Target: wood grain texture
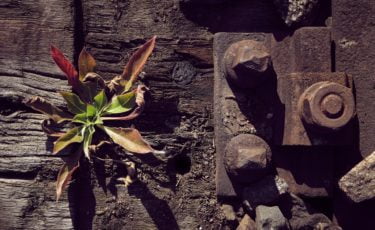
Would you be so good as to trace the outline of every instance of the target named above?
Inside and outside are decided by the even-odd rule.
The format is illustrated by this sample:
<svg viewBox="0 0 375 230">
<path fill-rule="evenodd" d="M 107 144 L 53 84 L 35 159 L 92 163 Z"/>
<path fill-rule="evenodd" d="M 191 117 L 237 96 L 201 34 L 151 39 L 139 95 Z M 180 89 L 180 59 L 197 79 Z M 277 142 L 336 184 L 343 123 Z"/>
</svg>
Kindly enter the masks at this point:
<svg viewBox="0 0 375 230">
<path fill-rule="evenodd" d="M 150 95 L 146 100 L 146 111 L 134 124 L 140 131 L 146 134 L 146 138 L 160 148 L 164 147 L 173 154 L 180 154 L 180 159 L 152 166 L 139 161 L 139 181 L 126 189 L 117 184 L 106 198 L 100 188 L 93 189 L 96 200 L 96 210 L 104 210 L 101 215 L 96 215 L 93 219 L 94 229 L 104 225 L 114 229 L 191 229 L 218 226 L 220 219 L 214 195 L 214 166 L 213 162 L 211 113 L 212 109 L 212 88 L 213 80 L 211 34 L 203 27 L 198 27 L 192 22 L 187 20 L 181 11 L 178 1 L 113 1 L 103 5 L 101 1 L 83 1 L 86 40 L 86 45 L 98 62 L 98 71 L 107 79 L 121 72 L 131 53 L 153 35 L 157 35 L 156 48 L 145 68 L 145 81 L 151 90 Z M 182 175 L 180 167 L 188 167 L 188 172 Z M 112 194 L 117 194 L 116 202 L 112 200 Z M 188 163 L 192 166 L 183 166 Z"/>
<path fill-rule="evenodd" d="M 0 181 L 1 229 L 73 229 L 71 208 L 74 202 L 68 202 L 66 194 L 60 203 L 55 203 L 54 183 L 58 170 L 62 163 L 60 159 L 49 156 L 52 143 L 41 130 L 41 123 L 45 116 L 32 112 L 24 107 L 21 102 L 24 98 L 33 95 L 41 96 L 59 106 L 65 105 L 58 95 L 57 91 L 69 89 L 62 73 L 55 65 L 49 54 L 50 45 L 54 44 L 62 49 L 69 58 L 73 58 L 74 52 L 74 22 L 72 1 L 12 0 L 8 0 L 0 2 L 0 130 Z"/>
<path fill-rule="evenodd" d="M 38 95 L 48 97 L 51 101 L 61 105 L 62 101 L 57 99 L 56 91 L 67 89 L 59 79 L 65 79 L 62 73 L 55 65 L 50 57 L 50 45 L 55 44 L 62 49 L 69 58 L 72 58 L 74 53 L 74 43 L 72 6 L 70 1 L 16 1 L 6 0 L 1 3 L 0 8 L 0 22 L 1 26 L 0 35 L 0 77 L 0 85 L 1 89 L 0 98 L 18 102 L 27 95 Z"/>
<path fill-rule="evenodd" d="M 0 179 L 0 204 L 2 208 L 0 212 L 0 216 L 1 229 L 72 229 L 72 222 L 70 210 L 72 203 L 64 202 L 56 203 L 53 192 L 49 192 L 54 190 L 54 183 L 38 183 L 34 181 L 19 179 Z"/>
<path fill-rule="evenodd" d="M 216 200 L 214 180 L 215 165 L 214 161 L 212 108 L 213 86 L 212 41 L 213 32 L 232 32 L 270 31 L 276 28 L 283 28 L 271 1 L 229 1 L 223 4 L 213 5 L 187 4 L 177 0 L 89 0 L 60 1 L 54 0 L 7 0 L 0 3 L 0 142 L 0 204 L 7 210 L 0 220 L 9 229 L 215 229 L 227 224 Z M 50 157 L 52 142 L 41 130 L 40 125 L 44 116 L 25 108 L 20 102 L 29 95 L 41 96 L 62 108 L 64 104 L 57 91 L 69 89 L 63 74 L 54 64 L 49 54 L 49 47 L 51 43 L 62 49 L 69 59 L 74 59 L 84 44 L 98 62 L 98 71 L 106 80 L 121 72 L 131 53 L 153 35 L 158 35 L 156 48 L 145 68 L 145 81 L 152 91 L 146 99 L 146 111 L 134 122 L 136 126 L 157 149 L 164 149 L 177 156 L 165 163 L 154 159 L 142 161 L 136 158 L 140 180 L 126 189 L 116 182 L 116 178 L 123 176 L 124 169 L 114 164 L 82 161 L 74 181 L 59 203 L 54 203 L 54 183 L 61 161 L 57 158 Z"/>
</svg>

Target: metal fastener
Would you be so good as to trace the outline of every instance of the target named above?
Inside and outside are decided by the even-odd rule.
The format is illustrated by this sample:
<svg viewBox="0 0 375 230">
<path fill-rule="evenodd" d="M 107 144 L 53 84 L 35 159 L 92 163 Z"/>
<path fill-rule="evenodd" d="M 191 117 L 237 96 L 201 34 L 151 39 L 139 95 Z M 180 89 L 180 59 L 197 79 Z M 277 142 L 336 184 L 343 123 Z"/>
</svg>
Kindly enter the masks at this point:
<svg viewBox="0 0 375 230">
<path fill-rule="evenodd" d="M 269 145 L 261 138 L 255 135 L 251 134 L 240 134 L 240 135 L 233 137 L 230 141 L 226 146 L 224 156 L 224 164 L 228 173 L 229 173 L 232 178 L 240 182 L 252 182 L 257 180 L 266 175 L 267 172 L 270 165 L 271 157 L 271 151 Z"/>
<path fill-rule="evenodd" d="M 251 40 L 243 40 L 232 44 L 226 51 L 224 58 L 224 64 L 225 66 L 227 79 L 238 87 L 241 88 L 253 88 L 257 86 L 267 77 L 267 73 L 271 66 L 271 57 L 267 49 L 262 42 Z"/>
<path fill-rule="evenodd" d="M 337 130 L 344 126 L 352 119 L 355 114 L 355 107 L 354 98 L 351 89 L 342 85 L 333 82 L 323 81 L 314 84 L 304 91 L 299 100 L 298 105 L 300 115 L 304 122 L 308 124 L 330 129 L 331 130 Z"/>
</svg>

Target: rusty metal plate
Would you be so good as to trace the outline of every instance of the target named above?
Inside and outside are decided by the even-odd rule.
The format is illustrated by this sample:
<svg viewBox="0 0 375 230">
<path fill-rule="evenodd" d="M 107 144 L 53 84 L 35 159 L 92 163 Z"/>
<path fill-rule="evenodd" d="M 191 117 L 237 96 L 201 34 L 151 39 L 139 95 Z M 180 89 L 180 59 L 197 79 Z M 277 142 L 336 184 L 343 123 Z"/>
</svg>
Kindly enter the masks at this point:
<svg viewBox="0 0 375 230">
<path fill-rule="evenodd" d="M 334 184 L 334 169 L 335 151 L 332 149 L 322 149 L 322 147 L 310 147 L 293 146 L 289 147 L 284 147 L 273 151 L 273 163 L 276 168 L 278 175 L 288 183 L 289 187 L 289 191 L 295 194 L 307 197 L 326 197 L 332 195 Z"/>
<path fill-rule="evenodd" d="M 274 143 L 278 145 L 302 145 L 306 146 L 315 145 L 333 146 L 348 145 L 352 145 L 354 140 L 353 135 L 353 124 L 349 121 L 342 126 L 335 124 L 342 119 L 346 119 L 345 115 L 339 116 L 328 120 L 327 126 L 331 125 L 341 130 L 323 129 L 326 127 L 318 127 L 318 125 L 311 125 L 303 123 L 303 116 L 299 113 L 299 108 L 305 106 L 298 104 L 305 91 L 313 85 L 319 83 L 317 86 L 323 91 L 323 86 L 318 86 L 322 82 L 327 82 L 335 83 L 328 86 L 328 91 L 323 92 L 322 98 L 329 98 L 329 95 L 339 95 L 344 93 L 336 89 L 337 85 L 344 86 L 350 91 L 347 97 L 354 98 L 351 91 L 352 85 L 352 79 L 344 73 L 292 73 L 288 76 L 277 79 L 280 98 L 284 103 L 284 117 L 279 116 L 280 119 L 275 129 L 279 133 L 275 134 Z M 322 113 L 323 106 L 325 101 L 322 99 L 320 104 L 314 105 L 315 106 L 310 113 L 310 117 L 316 114 Z M 354 101 L 343 103 L 345 112 L 351 110 L 349 118 L 354 117 Z M 332 105 L 330 109 L 336 109 Z"/>
<path fill-rule="evenodd" d="M 263 137 L 270 140 L 272 137 L 272 133 L 271 129 L 272 125 L 267 117 L 267 114 L 273 114 L 272 107 L 266 105 L 269 101 L 266 100 L 265 104 L 262 101 L 251 96 L 252 92 L 245 89 L 240 90 L 229 84 L 226 78 L 224 61 L 225 52 L 229 46 L 235 42 L 248 39 L 263 43 L 265 47 L 270 47 L 271 34 L 259 33 L 248 34 L 226 33 L 217 33 L 214 38 L 214 65 L 215 69 L 214 92 L 214 111 L 215 133 L 215 142 L 217 154 L 216 178 L 217 192 L 217 196 L 236 196 L 241 189 L 241 185 L 236 183 L 237 187 L 232 183 L 228 175 L 224 166 L 224 152 L 226 145 L 232 137 L 242 133 L 261 133 Z"/>
<path fill-rule="evenodd" d="M 232 183 L 224 165 L 224 154 L 227 143 L 234 137 L 242 133 L 255 134 L 271 145 L 327 145 L 325 144 L 336 145 L 340 142 L 323 141 L 317 137 L 311 141 L 308 134 L 301 135 L 294 137 L 293 133 L 296 128 L 300 130 L 305 128 L 299 116 L 297 120 L 292 114 L 298 114 L 298 100 L 305 90 L 314 84 L 323 81 L 331 81 L 342 86 L 351 88 L 351 78 L 342 73 L 332 73 L 331 42 L 330 29 L 321 27 L 308 27 L 297 30 L 292 34 L 282 32 L 268 33 L 219 33 L 214 36 L 214 65 L 215 69 L 214 90 L 214 106 L 215 142 L 217 153 L 217 168 L 216 175 L 217 195 L 226 197 L 237 196 L 246 184 L 242 183 Z M 279 173 L 293 184 L 296 193 L 309 195 L 310 188 L 315 188 L 314 193 L 326 197 L 331 183 L 332 173 L 330 160 L 325 161 L 329 170 L 322 170 L 321 175 L 314 178 L 303 178 L 308 173 L 303 173 L 304 168 L 300 168 L 298 182 L 292 177 L 296 173 L 287 162 L 289 157 L 285 157 L 286 162 L 280 161 Z M 331 97 L 323 104 L 327 107 L 322 111 L 334 116 L 341 108 L 335 97 Z M 259 72 L 265 71 L 269 65 L 268 54 L 272 59 L 272 68 L 266 78 L 259 81 L 260 77 L 249 68 L 255 68 Z M 235 43 L 257 50 L 256 57 L 237 50 Z M 242 72 L 258 77 L 247 82 L 236 74 Z M 340 137 L 350 137 L 350 127 L 341 130 Z M 305 179 L 315 183 L 299 186 Z M 313 102 L 318 101 L 313 97 L 306 97 Z M 320 179 L 327 178 L 328 182 Z M 237 43 L 244 40 L 249 40 L 245 42 Z"/>
<path fill-rule="evenodd" d="M 375 1 L 361 1 L 361 4 L 355 5 L 353 1 L 347 0 L 334 0 L 332 3 L 332 35 L 335 46 L 335 66 L 337 71 L 345 72 L 353 77 L 356 91 L 356 110 L 358 115 L 359 137 L 359 148 L 362 156 L 365 157 L 373 152 L 375 148 L 374 140 L 375 138 L 375 84 L 374 70 L 375 62 L 375 47 L 374 43 L 375 29 L 374 25 L 375 21 Z"/>
</svg>

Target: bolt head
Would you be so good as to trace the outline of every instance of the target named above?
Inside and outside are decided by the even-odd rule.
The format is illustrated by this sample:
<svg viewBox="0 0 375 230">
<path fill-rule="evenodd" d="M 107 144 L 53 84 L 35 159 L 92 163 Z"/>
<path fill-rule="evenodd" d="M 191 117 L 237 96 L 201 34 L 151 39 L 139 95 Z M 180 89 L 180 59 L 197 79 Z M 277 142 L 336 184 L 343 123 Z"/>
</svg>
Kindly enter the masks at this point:
<svg viewBox="0 0 375 230">
<path fill-rule="evenodd" d="M 225 152 L 224 163 L 227 171 L 233 179 L 237 181 L 246 183 L 255 181 L 267 174 L 270 164 L 271 156 L 271 152 L 270 148 L 266 142 L 261 138 L 255 135 L 251 134 L 240 134 L 230 140 L 226 147 Z"/>
<path fill-rule="evenodd" d="M 253 88 L 258 86 L 267 76 L 268 71 L 271 66 L 271 57 L 267 49 L 262 42 L 251 40 L 242 40 L 244 41 L 237 42 L 231 45 L 227 50 L 224 57 L 225 66 L 227 79 L 233 83 L 238 87 L 243 88 Z"/>
<path fill-rule="evenodd" d="M 335 94 L 331 94 L 324 97 L 321 104 L 321 110 L 327 117 L 332 118 L 337 118 L 341 116 L 345 105 L 344 106 L 343 101 L 341 97 Z"/>
<path fill-rule="evenodd" d="M 322 128 L 325 130 L 332 130 L 330 131 L 338 130 L 345 126 L 355 115 L 355 109 L 354 98 L 351 89 L 342 85 L 333 82 L 323 81 L 314 84 L 304 91 L 299 100 L 298 105 L 299 112 L 302 120 L 307 124 Z"/>
</svg>

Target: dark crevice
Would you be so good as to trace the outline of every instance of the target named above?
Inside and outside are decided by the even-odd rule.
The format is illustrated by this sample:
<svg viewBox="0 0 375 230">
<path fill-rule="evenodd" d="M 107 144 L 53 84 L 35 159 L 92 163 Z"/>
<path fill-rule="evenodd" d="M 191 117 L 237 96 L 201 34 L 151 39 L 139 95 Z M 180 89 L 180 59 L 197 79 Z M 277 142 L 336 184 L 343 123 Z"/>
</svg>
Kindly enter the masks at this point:
<svg viewBox="0 0 375 230">
<path fill-rule="evenodd" d="M 92 169 L 87 160 L 80 161 L 80 166 L 77 171 L 73 174 L 74 180 L 73 178 L 74 183 L 69 186 L 68 191 L 68 195 L 70 210 L 72 218 L 74 229 L 82 229 L 89 230 L 93 229 L 93 219 L 95 215 L 96 203 L 96 199 L 93 191 L 92 176 L 91 171 Z"/>
<path fill-rule="evenodd" d="M 34 113 L 35 111 L 28 107 L 23 104 L 21 100 L 20 101 L 18 97 L 1 97 L 0 95 L 0 115 L 6 116 L 10 116 L 12 114 L 16 112 L 22 111 L 25 112 Z"/>
<path fill-rule="evenodd" d="M 37 172 L 35 171 L 29 172 L 31 171 L 25 172 L 7 171 L 3 171 L 1 172 L 0 173 L 0 178 L 3 179 L 11 179 L 28 180 L 34 180 L 36 177 L 37 176 Z"/>
<path fill-rule="evenodd" d="M 82 0 L 74 0 L 74 63 L 77 64 L 78 62 L 78 58 L 81 50 L 83 49 L 85 40 L 84 27 L 83 7 L 83 5 Z"/>
<path fill-rule="evenodd" d="M 87 162 L 80 165 L 79 171 L 74 174 L 77 180 L 74 186 L 69 187 L 68 193 L 70 210 L 73 222 L 74 229 L 93 229 L 93 218 L 95 214 L 96 200 L 92 188 L 91 182 L 92 180 L 90 172 L 91 170 Z M 84 25 L 83 4 L 83 0 L 74 0 L 74 45 L 74 52 L 73 56 L 75 65 L 78 66 L 78 61 L 79 55 L 85 44 L 85 29 Z"/>
</svg>

